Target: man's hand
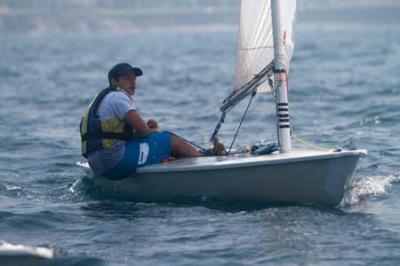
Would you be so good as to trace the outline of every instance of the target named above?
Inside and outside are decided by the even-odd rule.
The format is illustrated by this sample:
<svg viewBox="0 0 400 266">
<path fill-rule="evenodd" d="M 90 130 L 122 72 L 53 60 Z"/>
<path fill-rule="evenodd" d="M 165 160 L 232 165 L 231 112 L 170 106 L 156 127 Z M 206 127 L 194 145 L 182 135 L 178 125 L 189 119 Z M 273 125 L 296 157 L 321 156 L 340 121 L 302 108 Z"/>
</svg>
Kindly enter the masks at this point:
<svg viewBox="0 0 400 266">
<path fill-rule="evenodd" d="M 158 124 L 157 123 L 154 119 L 150 119 L 147 121 L 147 125 L 149 129 L 156 129 L 158 128 Z"/>
<path fill-rule="evenodd" d="M 214 143 L 213 150 L 215 154 L 219 156 L 220 155 L 225 155 L 226 153 L 226 152 L 225 148 L 223 144 L 219 142 L 218 138 L 216 137 L 214 141 Z"/>
</svg>

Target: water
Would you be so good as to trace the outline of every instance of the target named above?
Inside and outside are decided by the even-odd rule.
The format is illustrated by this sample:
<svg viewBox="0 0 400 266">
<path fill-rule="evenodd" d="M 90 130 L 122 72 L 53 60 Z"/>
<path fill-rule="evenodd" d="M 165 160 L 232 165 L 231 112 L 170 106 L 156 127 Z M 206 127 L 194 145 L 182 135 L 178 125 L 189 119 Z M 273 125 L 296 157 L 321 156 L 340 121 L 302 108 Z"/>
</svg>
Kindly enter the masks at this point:
<svg viewBox="0 0 400 266">
<path fill-rule="evenodd" d="M 395 26 L 330 25 L 322 28 L 303 25 L 297 29 L 297 46 L 291 70 L 290 95 L 293 132 L 297 136 L 324 147 L 355 147 L 368 149 L 370 155 L 360 161 L 350 189 L 341 205 L 333 210 L 296 206 L 234 209 L 216 204 L 151 204 L 124 202 L 99 194 L 82 171 L 73 165 L 80 157 L 79 120 L 90 99 L 106 85 L 106 73 L 113 64 L 120 61 L 130 62 L 143 68 L 145 75 L 139 80 L 137 96 L 140 113 L 146 118 L 157 118 L 160 126 L 205 145 L 218 117 L 217 106 L 232 84 L 236 41 L 235 32 L 228 30 L 198 31 L 159 31 L 124 34 L 42 34 L 38 35 L 6 34 L 0 35 L 0 102 L 0 240 L 15 244 L 49 246 L 55 248 L 56 260 L 53 265 L 233 265 L 240 264 L 263 265 L 267 264 L 282 265 L 363 265 L 367 264 L 398 265 L 400 260 L 400 215 L 399 202 L 400 108 L 400 30 Z M 262 141 L 275 140 L 274 111 L 271 96 L 258 96 L 241 131 L 236 146 Z M 230 142 L 246 103 L 243 103 L 229 115 L 222 131 L 222 139 L 226 144 Z"/>
</svg>

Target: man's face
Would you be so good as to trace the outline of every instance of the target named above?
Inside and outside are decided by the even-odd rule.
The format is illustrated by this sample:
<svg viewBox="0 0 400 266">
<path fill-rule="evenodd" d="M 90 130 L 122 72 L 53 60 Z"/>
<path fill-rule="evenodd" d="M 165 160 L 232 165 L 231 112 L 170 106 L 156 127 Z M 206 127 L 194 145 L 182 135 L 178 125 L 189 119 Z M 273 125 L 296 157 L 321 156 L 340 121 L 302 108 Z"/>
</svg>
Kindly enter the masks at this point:
<svg viewBox="0 0 400 266">
<path fill-rule="evenodd" d="M 126 91 L 131 95 L 133 95 L 135 94 L 136 82 L 136 75 L 132 73 L 131 73 L 119 77 L 118 80 L 114 80 L 115 82 L 114 84 L 122 89 Z"/>
</svg>

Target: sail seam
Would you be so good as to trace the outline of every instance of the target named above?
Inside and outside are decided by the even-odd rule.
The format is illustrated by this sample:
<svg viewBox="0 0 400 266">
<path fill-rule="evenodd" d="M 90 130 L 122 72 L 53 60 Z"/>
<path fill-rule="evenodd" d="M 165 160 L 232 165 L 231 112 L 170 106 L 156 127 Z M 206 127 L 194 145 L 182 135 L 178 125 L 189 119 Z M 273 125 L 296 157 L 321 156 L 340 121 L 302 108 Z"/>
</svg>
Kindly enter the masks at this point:
<svg viewBox="0 0 400 266">
<path fill-rule="evenodd" d="M 273 46 L 263 46 L 259 47 L 255 47 L 245 48 L 240 48 L 241 51 L 245 51 L 258 50 L 260 49 L 271 48 L 272 50 Z"/>
</svg>

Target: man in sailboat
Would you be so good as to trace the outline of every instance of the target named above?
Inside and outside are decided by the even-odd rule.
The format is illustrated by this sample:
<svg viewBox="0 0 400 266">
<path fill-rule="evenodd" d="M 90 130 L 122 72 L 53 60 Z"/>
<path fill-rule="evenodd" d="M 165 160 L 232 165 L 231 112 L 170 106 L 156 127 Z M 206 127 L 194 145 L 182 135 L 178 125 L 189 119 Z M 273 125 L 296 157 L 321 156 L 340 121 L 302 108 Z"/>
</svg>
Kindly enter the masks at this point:
<svg viewBox="0 0 400 266">
<path fill-rule="evenodd" d="M 151 119 L 145 122 L 138 112 L 133 98 L 136 90 L 136 78 L 143 74 L 141 69 L 126 63 L 120 63 L 111 68 L 108 74 L 109 87 L 100 92 L 93 100 L 82 118 L 80 128 L 82 144 L 82 155 L 87 158 L 90 166 L 94 173 L 112 179 L 120 179 L 135 173 L 138 167 L 162 162 L 172 156 L 177 158 L 204 156 L 200 152 L 184 140 L 169 132 L 160 132 L 156 121 Z M 214 147 L 215 154 L 221 154 L 224 148 L 221 143 L 215 142 Z"/>
</svg>

